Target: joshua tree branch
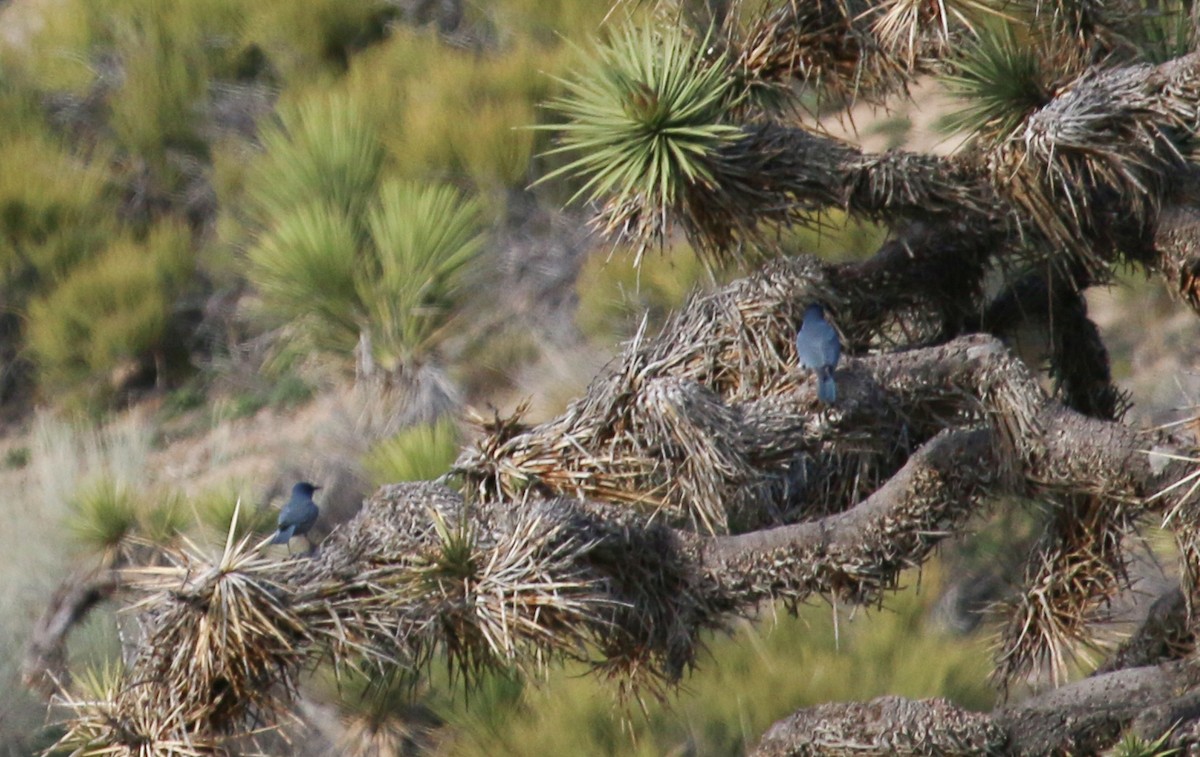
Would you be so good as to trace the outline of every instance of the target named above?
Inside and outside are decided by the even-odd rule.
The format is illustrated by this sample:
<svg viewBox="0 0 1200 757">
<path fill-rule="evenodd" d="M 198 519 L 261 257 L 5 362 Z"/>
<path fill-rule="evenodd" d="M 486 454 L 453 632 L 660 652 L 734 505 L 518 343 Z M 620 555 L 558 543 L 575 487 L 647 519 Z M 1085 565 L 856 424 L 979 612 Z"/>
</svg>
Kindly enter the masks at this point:
<svg viewBox="0 0 1200 757">
<path fill-rule="evenodd" d="M 1149 718 L 1145 713 L 1196 715 L 1196 688 L 1200 681 L 1200 669 L 1185 661 L 1121 670 L 1085 679 L 989 714 L 969 712 L 939 699 L 914 701 L 898 697 L 883 697 L 867 703 L 837 703 L 802 709 L 770 727 L 753 754 L 757 757 L 846 754 L 851 747 L 855 755 L 938 754 L 1046 755 L 1057 754 L 1093 754 L 1112 745 L 1125 728 L 1137 721 L 1146 728 L 1142 735 L 1154 739 L 1175 724 L 1162 717 Z"/>
<path fill-rule="evenodd" d="M 1200 173 L 1194 169 L 1182 174 L 1173 194 L 1160 212 L 1153 239 L 1157 259 L 1153 262 L 1165 279 L 1169 290 L 1175 293 L 1195 311 L 1200 315 Z"/>
<path fill-rule="evenodd" d="M 174 703 L 189 738 L 204 739 L 284 707 L 297 669 L 312 656 L 390 658 L 419 669 L 434 649 L 445 649 L 470 674 L 490 665 L 504 666 L 597 648 L 612 672 L 675 681 L 694 661 L 700 634 L 774 596 L 797 600 L 816 592 L 836 593 L 855 601 L 878 601 L 904 567 L 922 564 L 937 541 L 950 534 L 995 494 L 1039 490 L 1085 491 L 1135 509 L 1148 507 L 1147 497 L 1187 471 L 1191 464 L 1163 454 L 1177 449 L 1164 437 L 1159 456 L 1146 454 L 1149 438 L 1116 423 L 1085 417 L 1046 397 L 1027 370 L 993 338 L 973 335 L 936 347 L 853 360 L 837 376 L 844 395 L 835 409 L 808 420 L 805 434 L 835 438 L 866 416 L 888 424 L 923 415 L 943 419 L 944 430 L 933 434 L 870 495 L 838 512 L 763 532 L 726 536 L 669 526 L 657 515 L 634 506 L 537 495 L 469 503 L 456 493 L 429 483 L 383 488 L 314 558 L 277 564 L 236 547 L 211 566 L 198 557 L 180 558 L 178 571 L 155 569 L 141 640 L 128 675 L 132 683 L 100 717 L 128 725 L 146 716 L 147 702 Z M 714 394 L 690 394 L 684 379 L 662 376 L 643 387 L 655 397 L 661 383 L 675 399 L 656 407 L 675 414 L 716 413 L 735 425 L 748 416 L 737 403 L 722 408 Z M 776 395 L 783 418 L 804 416 L 812 406 L 806 381 Z M 1081 712 L 1104 703 L 1096 683 L 1078 688 Z M 1177 507 L 1185 493 L 1180 486 L 1153 506 Z M 1034 722 L 1048 706 L 1004 716 Z M 1103 679 L 1128 689 L 1142 680 L 1133 675 Z M 681 416 L 673 421 L 691 429 L 696 420 Z M 958 738 L 975 739 L 972 721 Z M 775 441 L 806 439 L 786 432 Z"/>
<path fill-rule="evenodd" d="M 1012 209 L 994 189 L 985 172 L 971 161 L 898 151 L 872 154 L 844 142 L 800 128 L 773 124 L 755 124 L 742 128 L 742 137 L 719 150 L 710 160 L 718 181 L 711 186 L 691 185 L 680 208 L 680 218 L 695 241 L 708 249 L 730 247 L 736 231 L 752 235 L 757 224 L 786 224 L 801 219 L 805 213 L 822 208 L 846 208 L 852 213 L 874 218 L 938 221 L 962 227 L 996 227 L 1002 225 Z M 615 229 L 625 224 L 620 214 L 607 225 Z"/>
<path fill-rule="evenodd" d="M 983 482 L 993 478 L 985 471 L 993 437 L 988 431 L 970 431 L 948 432 L 933 439 L 910 457 L 908 462 L 880 488 L 862 502 L 848 510 L 822 519 L 735 535 L 716 537 L 713 542 L 717 564 L 732 559 L 764 554 L 784 547 L 822 552 L 839 552 L 861 541 L 862 535 L 875 530 L 905 504 L 922 479 L 928 477 L 940 479 L 959 466 L 970 465 L 979 475 L 969 475 L 946 493 L 949 497 L 965 500 L 977 493 Z"/>
<path fill-rule="evenodd" d="M 22 678 L 26 686 L 47 699 L 70 683 L 70 672 L 67 666 L 67 641 L 71 630 L 97 605 L 113 597 L 119 587 L 118 572 L 108 566 L 79 570 L 62 582 L 52 595 L 47 606 L 33 628 L 21 666 Z"/>
<path fill-rule="evenodd" d="M 1096 669 L 1094 676 L 1127 668 L 1146 666 L 1183 658 L 1194 650 L 1196 641 L 1194 632 L 1189 623 L 1187 597 L 1180 588 L 1176 587 L 1159 596 L 1151 605 L 1144 620 L 1130 637 L 1124 640 L 1112 655 Z"/>
</svg>

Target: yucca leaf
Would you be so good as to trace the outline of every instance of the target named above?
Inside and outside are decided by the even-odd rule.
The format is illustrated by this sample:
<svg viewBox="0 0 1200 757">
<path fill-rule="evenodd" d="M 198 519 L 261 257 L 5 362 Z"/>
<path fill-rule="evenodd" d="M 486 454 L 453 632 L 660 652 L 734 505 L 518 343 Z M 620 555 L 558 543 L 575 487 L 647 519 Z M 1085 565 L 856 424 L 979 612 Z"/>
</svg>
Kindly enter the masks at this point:
<svg viewBox="0 0 1200 757">
<path fill-rule="evenodd" d="M 446 472 L 454 461 L 459 448 L 459 432 L 453 421 L 447 419 L 434 424 L 424 424 L 406 429 L 391 437 L 375 444 L 365 457 L 364 466 L 371 476 L 373 484 L 377 486 L 405 481 L 434 480 Z"/>
<path fill-rule="evenodd" d="M 739 130 L 725 120 L 734 100 L 734 84 L 723 56 L 709 61 L 702 54 L 703 45 L 679 29 L 656 30 L 625 28 L 606 46 L 599 49 L 574 80 L 560 81 L 568 93 L 549 106 L 569 118 L 568 124 L 552 127 L 559 132 L 558 145 L 545 155 L 572 155 L 574 159 L 546 175 L 541 181 L 570 176 L 584 181 L 571 199 L 599 200 L 612 195 L 616 203 L 637 197 L 642 203 L 661 209 L 673 203 L 688 184 L 714 181 L 708 160 L 722 146 L 739 137 Z"/>
<path fill-rule="evenodd" d="M 420 356 L 435 333 L 444 325 L 457 304 L 462 272 L 482 248 L 478 202 L 462 197 L 454 188 L 443 185 L 422 186 L 411 182 L 391 181 L 383 185 L 365 220 L 372 244 L 371 264 L 360 267 L 356 276 L 356 290 L 364 308 L 375 359 L 389 370 Z"/>
<path fill-rule="evenodd" d="M 974 42 L 966 47 L 961 57 L 954 62 L 952 72 L 945 79 L 952 93 L 964 103 L 964 107 L 948 117 L 947 122 L 952 128 L 966 130 L 986 139 L 1002 139 L 1008 136 L 1035 110 L 1050 101 L 1037 49 L 1027 41 L 1019 40 L 1010 25 L 1003 25 L 997 30 L 982 29 Z"/>
<path fill-rule="evenodd" d="M 295 208 L 281 214 L 248 251 L 248 277 L 262 295 L 264 308 L 273 319 L 302 326 L 307 339 L 320 349 L 350 352 L 358 341 L 361 313 L 355 282 L 359 246 L 353 224 L 339 208 L 317 201 Z"/>
<path fill-rule="evenodd" d="M 264 155 L 255 164 L 247 180 L 247 209 L 253 223 L 265 228 L 298 207 L 319 201 L 338 209 L 352 219 L 365 206 L 374 193 L 384 159 L 384 150 L 374 130 L 349 98 L 331 96 L 306 100 L 297 105 L 281 108 L 280 124 L 261 133 Z"/>
<path fill-rule="evenodd" d="M 94 481 L 76 494 L 71 503 L 72 513 L 68 522 L 68 527 L 80 541 L 89 547 L 101 551 L 116 548 L 137 529 L 139 505 L 132 491 L 127 487 L 110 478 L 105 477 Z"/>
</svg>

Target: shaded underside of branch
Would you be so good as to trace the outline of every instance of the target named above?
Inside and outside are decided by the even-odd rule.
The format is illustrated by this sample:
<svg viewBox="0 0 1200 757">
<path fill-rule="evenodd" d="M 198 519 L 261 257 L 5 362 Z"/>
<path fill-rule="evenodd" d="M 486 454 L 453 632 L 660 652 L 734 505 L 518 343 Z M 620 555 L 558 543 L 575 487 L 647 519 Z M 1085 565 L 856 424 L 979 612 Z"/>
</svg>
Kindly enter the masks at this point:
<svg viewBox="0 0 1200 757">
<path fill-rule="evenodd" d="M 1130 724 L 1145 725 L 1142 736 L 1155 740 L 1175 724 L 1147 714 L 1195 710 L 1195 688 L 1200 682 L 1200 671 L 1191 662 L 1177 662 L 1156 666 L 1127 669 L 1088 678 L 990 714 L 969 712 L 939 699 L 914 701 L 898 697 L 883 697 L 867 703 L 838 703 L 803 709 L 770 727 L 753 755 L 757 757 L 798 757 L 802 755 L 929 755 L 1047 755 L 1094 754 L 1113 745 Z M 1156 732 L 1150 727 L 1153 720 L 1161 728 Z"/>
</svg>

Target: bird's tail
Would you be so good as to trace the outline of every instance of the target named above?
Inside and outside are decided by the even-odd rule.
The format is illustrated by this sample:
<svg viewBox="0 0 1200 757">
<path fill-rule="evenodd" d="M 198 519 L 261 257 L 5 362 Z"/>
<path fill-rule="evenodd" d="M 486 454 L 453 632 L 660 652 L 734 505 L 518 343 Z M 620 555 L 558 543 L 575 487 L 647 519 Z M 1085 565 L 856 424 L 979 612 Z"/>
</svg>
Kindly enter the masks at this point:
<svg viewBox="0 0 1200 757">
<path fill-rule="evenodd" d="M 832 405 L 836 402 L 837 394 L 837 386 L 834 377 L 834 368 L 831 366 L 825 366 L 818 370 L 818 399 L 823 403 Z"/>
<path fill-rule="evenodd" d="M 271 544 L 287 544 L 293 536 L 294 527 L 288 527 L 286 528 L 279 529 L 268 543 Z"/>
</svg>

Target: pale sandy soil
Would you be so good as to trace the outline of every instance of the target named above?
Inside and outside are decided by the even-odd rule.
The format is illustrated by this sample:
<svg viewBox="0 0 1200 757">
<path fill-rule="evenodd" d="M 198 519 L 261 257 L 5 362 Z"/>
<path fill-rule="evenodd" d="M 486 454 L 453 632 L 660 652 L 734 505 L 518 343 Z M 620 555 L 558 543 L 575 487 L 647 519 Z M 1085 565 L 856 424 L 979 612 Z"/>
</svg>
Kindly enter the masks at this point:
<svg viewBox="0 0 1200 757">
<path fill-rule="evenodd" d="M 957 107 L 953 98 L 934 79 L 924 79 L 911 86 L 908 96 L 894 95 L 882 107 L 863 103 L 852 109 L 850 118 L 825 117 L 819 125 L 829 133 L 872 152 L 881 152 L 898 146 L 910 151 L 946 155 L 957 149 L 964 142 L 961 136 L 947 137 L 936 128 L 940 118 Z"/>
</svg>

